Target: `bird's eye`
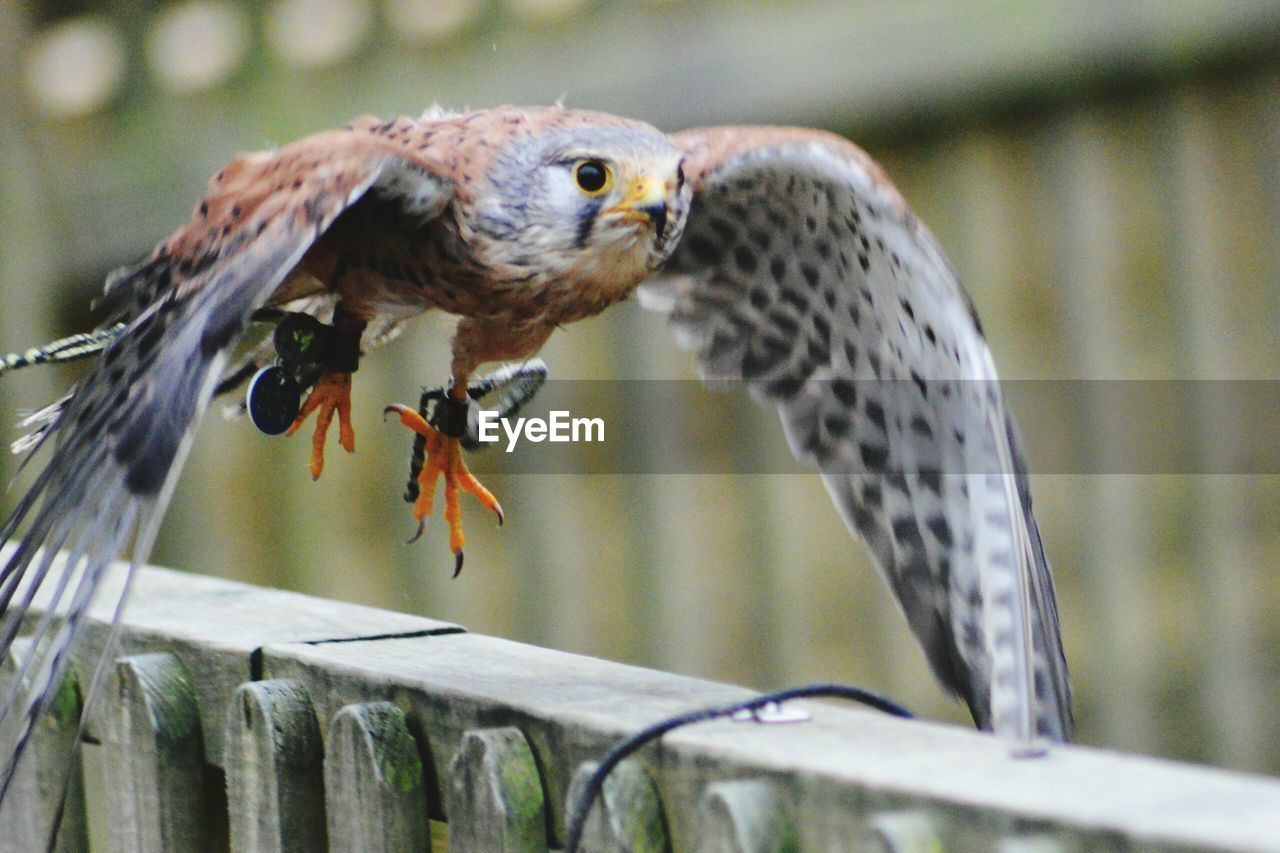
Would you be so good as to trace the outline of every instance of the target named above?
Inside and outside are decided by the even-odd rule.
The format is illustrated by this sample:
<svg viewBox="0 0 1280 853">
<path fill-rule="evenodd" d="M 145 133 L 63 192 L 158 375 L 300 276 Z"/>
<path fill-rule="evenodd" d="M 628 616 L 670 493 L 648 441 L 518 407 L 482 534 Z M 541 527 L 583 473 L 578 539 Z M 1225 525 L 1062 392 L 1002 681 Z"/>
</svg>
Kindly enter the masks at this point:
<svg viewBox="0 0 1280 853">
<path fill-rule="evenodd" d="M 584 193 L 590 196 L 598 196 L 608 191 L 612 184 L 612 175 L 610 169 L 602 161 L 594 159 L 588 159 L 577 162 L 573 168 L 574 179 L 579 189 Z"/>
</svg>

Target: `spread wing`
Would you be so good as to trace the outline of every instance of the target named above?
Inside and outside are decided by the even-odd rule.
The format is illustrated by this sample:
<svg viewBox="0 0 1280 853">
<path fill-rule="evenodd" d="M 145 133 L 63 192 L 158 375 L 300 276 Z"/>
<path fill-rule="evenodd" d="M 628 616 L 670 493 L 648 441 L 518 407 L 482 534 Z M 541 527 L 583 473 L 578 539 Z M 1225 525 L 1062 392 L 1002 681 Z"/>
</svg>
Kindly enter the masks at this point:
<svg viewBox="0 0 1280 853">
<path fill-rule="evenodd" d="M 799 459 L 816 465 L 846 525 L 866 542 L 941 683 L 966 701 L 980 727 L 1018 738 L 1070 739 L 1072 728 L 1070 694 L 1050 572 L 1033 515 L 1023 452 L 973 306 L 937 245 L 875 163 L 844 139 L 815 131 L 777 128 L 715 128 L 676 134 L 694 195 L 682 242 L 659 278 L 641 287 L 642 303 L 669 312 L 680 344 L 697 351 L 703 376 L 713 380 L 745 380 L 755 394 L 777 404 L 792 451 Z"/>
<path fill-rule="evenodd" d="M 86 370 L 69 396 L 53 412 L 35 444 L 51 447 L 50 460 L 0 528 L 0 545 L 22 536 L 0 568 L 0 656 L 11 647 L 39 586 L 65 612 L 63 622 L 45 615 L 34 626 L 34 641 L 0 707 L 2 798 L 34 724 L 54 694 L 102 573 L 137 530 L 132 555 L 134 566 L 145 559 L 199 418 L 212 395 L 230 351 L 244 331 L 254 311 L 278 293 L 305 254 L 340 214 L 363 201 L 418 221 L 437 216 L 452 196 L 452 183 L 417 144 L 411 148 L 385 126 L 365 125 L 318 135 L 277 151 L 240 157 L 215 177 L 190 222 L 143 262 L 112 275 L 106 289 L 125 328 Z M 60 549 L 68 551 L 65 563 L 54 559 Z"/>
</svg>

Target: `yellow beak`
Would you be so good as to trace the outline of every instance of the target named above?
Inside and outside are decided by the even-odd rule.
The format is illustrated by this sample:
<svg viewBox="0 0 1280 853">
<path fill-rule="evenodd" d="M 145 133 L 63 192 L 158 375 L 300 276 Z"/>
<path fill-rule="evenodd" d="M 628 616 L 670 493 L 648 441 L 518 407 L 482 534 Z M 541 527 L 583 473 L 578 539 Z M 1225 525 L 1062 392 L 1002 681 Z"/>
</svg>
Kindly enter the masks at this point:
<svg viewBox="0 0 1280 853">
<path fill-rule="evenodd" d="M 653 225 L 660 238 L 665 228 L 669 209 L 667 199 L 669 189 L 667 181 L 648 175 L 641 175 L 634 179 L 629 186 L 622 200 L 614 206 L 605 210 L 603 214 L 617 217 L 626 221 L 644 222 Z"/>
</svg>

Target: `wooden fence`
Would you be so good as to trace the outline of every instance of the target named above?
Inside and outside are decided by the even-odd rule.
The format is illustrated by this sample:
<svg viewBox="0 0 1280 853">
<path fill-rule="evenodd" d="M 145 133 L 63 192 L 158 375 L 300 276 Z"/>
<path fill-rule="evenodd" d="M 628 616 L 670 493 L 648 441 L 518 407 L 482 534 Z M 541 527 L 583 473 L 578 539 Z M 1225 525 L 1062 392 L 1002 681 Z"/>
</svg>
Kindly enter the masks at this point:
<svg viewBox="0 0 1280 853">
<path fill-rule="evenodd" d="M 565 808 L 602 754 L 626 735 L 675 713 L 748 698 L 748 690 L 472 634 L 457 625 L 156 568 L 142 570 L 125 618 L 113 678 L 87 726 L 83 783 L 74 786 L 59 848 L 152 851 L 235 850 L 452 851 L 546 851 L 562 844 Z M 1039 758 L 1014 758 L 1007 743 L 965 729 L 899 719 L 823 702 L 801 702 L 812 719 L 797 723 L 713 722 L 671 733 L 618 766 L 589 821 L 585 849 L 647 851 L 1005 850 L 1012 851 L 1232 849 L 1280 851 L 1280 781 L 1079 747 L 1055 747 Z M 39 732 L 35 748 L 0 819 L 0 850 L 41 849 L 56 789 L 50 768 L 60 767 L 80 722 L 74 688 Z M 100 651 L 126 567 L 115 567 L 74 664 L 81 684 Z"/>
</svg>

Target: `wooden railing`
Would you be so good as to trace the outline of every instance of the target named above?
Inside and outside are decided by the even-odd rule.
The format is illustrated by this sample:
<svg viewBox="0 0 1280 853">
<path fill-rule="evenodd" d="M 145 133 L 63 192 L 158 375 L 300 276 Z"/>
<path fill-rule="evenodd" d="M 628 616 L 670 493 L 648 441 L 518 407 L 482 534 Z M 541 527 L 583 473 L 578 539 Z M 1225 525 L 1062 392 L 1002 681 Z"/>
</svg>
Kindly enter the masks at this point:
<svg viewBox="0 0 1280 853">
<path fill-rule="evenodd" d="M 678 712 L 750 697 L 743 689 L 467 633 L 457 625 L 150 567 L 141 571 L 120 634 L 114 677 L 86 726 L 84 785 L 73 787 L 60 849 L 167 850 L 363 850 L 541 851 L 562 845 L 566 807 L 594 763 L 625 735 Z M 677 731 L 624 762 L 610 778 L 588 825 L 586 849 L 784 851 L 985 849 L 1050 851 L 1102 847 L 1280 849 L 1280 781 L 1079 747 L 1055 747 L 1039 758 L 1015 758 L 1006 743 L 978 733 L 819 702 L 804 702 L 810 721 L 791 724 L 721 721 Z M 49 767 L 60 766 L 79 725 L 74 691 L 40 729 L 35 748 L 0 816 L 0 848 L 42 850 L 56 794 Z M 125 574 L 118 565 L 75 660 L 81 684 L 106 640 L 112 598 Z"/>
</svg>

